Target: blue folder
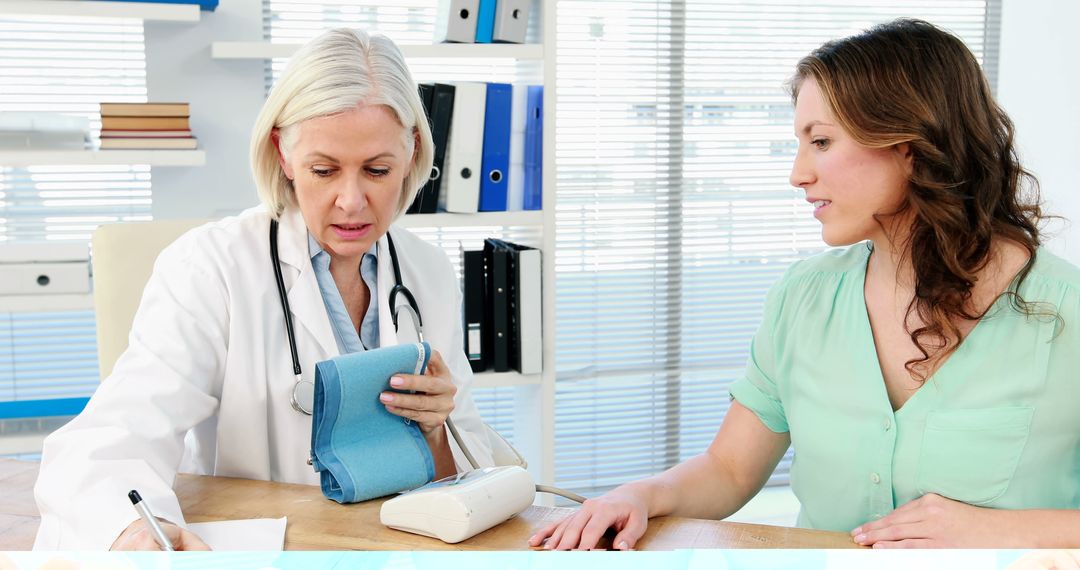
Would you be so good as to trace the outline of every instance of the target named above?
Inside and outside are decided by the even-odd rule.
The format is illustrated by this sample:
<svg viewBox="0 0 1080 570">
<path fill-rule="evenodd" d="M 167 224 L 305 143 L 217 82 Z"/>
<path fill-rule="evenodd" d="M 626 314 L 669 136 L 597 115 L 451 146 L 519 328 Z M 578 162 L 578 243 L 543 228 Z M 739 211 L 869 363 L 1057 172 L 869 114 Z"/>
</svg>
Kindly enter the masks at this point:
<svg viewBox="0 0 1080 570">
<path fill-rule="evenodd" d="M 496 6 L 497 0 L 479 0 L 479 6 L 477 13 L 476 43 L 492 43 L 493 39 L 494 25 L 496 13 Z"/>
<path fill-rule="evenodd" d="M 510 84 L 490 83 L 487 86 L 481 166 L 482 176 L 480 182 L 479 211 L 507 211 L 508 172 L 510 159 L 509 154 L 511 131 L 512 88 Z"/>
<path fill-rule="evenodd" d="M 543 135 L 543 86 L 529 86 L 528 91 L 526 110 L 528 115 L 526 120 L 524 162 L 524 210 L 542 210 Z"/>
<path fill-rule="evenodd" d="M 354 503 L 418 487 L 431 481 L 435 474 L 434 461 L 425 438 L 416 424 L 388 412 L 378 398 L 380 393 L 389 389 L 389 379 L 396 374 L 423 374 L 432 351 L 427 343 L 393 346 L 343 355 L 317 363 L 312 430 L 311 458 L 314 469 L 319 472 L 322 491 L 326 497 L 340 503 Z"/>
<path fill-rule="evenodd" d="M 149 3 L 183 4 L 189 4 L 198 5 L 202 11 L 213 11 L 218 6 L 219 0 L 113 0 L 115 1 Z"/>
</svg>

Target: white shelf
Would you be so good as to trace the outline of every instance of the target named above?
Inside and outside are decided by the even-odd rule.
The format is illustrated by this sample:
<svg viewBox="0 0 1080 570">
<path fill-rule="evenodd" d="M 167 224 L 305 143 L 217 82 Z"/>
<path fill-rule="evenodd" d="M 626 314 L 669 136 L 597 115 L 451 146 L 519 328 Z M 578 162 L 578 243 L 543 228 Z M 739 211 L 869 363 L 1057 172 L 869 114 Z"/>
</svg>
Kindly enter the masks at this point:
<svg viewBox="0 0 1080 570">
<path fill-rule="evenodd" d="M 93 309 L 94 305 L 92 293 L 78 294 L 16 295 L 0 295 L 0 312 L 6 313 L 33 312 L 54 312 L 88 310 Z"/>
<path fill-rule="evenodd" d="M 394 223 L 399 226 L 408 228 L 492 226 L 506 227 L 515 226 L 544 226 L 543 211 L 505 211 L 503 212 L 483 212 L 471 214 L 451 213 L 419 214 L 404 215 Z"/>
<path fill-rule="evenodd" d="M 503 58 L 522 60 L 542 60 L 544 55 L 543 46 L 539 44 L 434 44 L 430 45 L 405 45 L 399 46 L 406 58 L 478 58 L 482 59 Z M 262 42 L 229 41 L 231 42 L 213 42 L 211 46 L 211 56 L 215 59 L 266 59 L 290 57 L 300 48 L 301 44 L 293 44 Z"/>
<path fill-rule="evenodd" d="M 0 0 L 0 15 L 94 17 L 123 18 L 141 19 L 148 21 L 196 22 L 200 20 L 199 6 L 192 4 L 173 4 L 138 2 L 120 2 L 69 0 Z"/>
<path fill-rule="evenodd" d="M 201 150 L 6 150 L 0 149 L 0 166 L 69 165 L 104 165 L 127 164 L 147 164 L 153 166 L 201 166 L 205 164 L 205 152 Z"/>
<path fill-rule="evenodd" d="M 515 372 L 505 372 L 501 373 L 491 372 L 483 372 L 474 374 L 473 388 L 511 387 L 516 386 L 520 386 L 541 385 L 543 378 L 543 374 L 534 374 L 526 375 Z"/>
</svg>

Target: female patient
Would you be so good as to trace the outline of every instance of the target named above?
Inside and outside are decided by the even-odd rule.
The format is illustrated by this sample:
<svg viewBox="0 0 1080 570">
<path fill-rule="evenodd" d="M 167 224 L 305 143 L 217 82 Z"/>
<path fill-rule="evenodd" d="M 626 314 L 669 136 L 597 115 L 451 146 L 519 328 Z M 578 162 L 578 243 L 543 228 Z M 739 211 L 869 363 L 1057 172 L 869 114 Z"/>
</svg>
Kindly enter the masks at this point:
<svg viewBox="0 0 1080 570">
<path fill-rule="evenodd" d="M 975 58 L 959 39 L 923 21 L 899 20 L 818 48 L 799 63 L 791 83 L 798 148 L 790 183 L 804 190 L 828 244 L 842 247 L 793 265 L 767 296 L 763 322 L 753 340 L 746 375 L 731 388 L 732 406 L 708 451 L 652 478 L 623 485 L 533 536 L 529 543 L 550 548 L 592 548 L 609 526 L 617 529 L 615 548 L 632 548 L 645 531 L 648 517 L 668 515 L 721 519 L 735 512 L 759 490 L 791 443 L 796 453 L 791 472 L 792 489 L 802 503 L 799 526 L 850 532 L 857 543 L 877 547 L 1043 547 L 1080 545 L 1080 327 L 1080 270 L 1040 247 L 1036 182 L 1018 163 L 1011 122 L 995 102 Z"/>
</svg>

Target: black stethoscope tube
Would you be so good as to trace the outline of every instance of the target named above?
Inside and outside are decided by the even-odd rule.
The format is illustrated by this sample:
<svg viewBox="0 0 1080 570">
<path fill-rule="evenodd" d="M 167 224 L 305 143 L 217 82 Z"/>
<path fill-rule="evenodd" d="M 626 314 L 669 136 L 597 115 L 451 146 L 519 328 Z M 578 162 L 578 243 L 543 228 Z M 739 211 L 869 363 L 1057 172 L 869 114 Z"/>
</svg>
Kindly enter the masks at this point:
<svg viewBox="0 0 1080 570">
<path fill-rule="evenodd" d="M 280 300 L 285 320 L 293 367 L 293 373 L 299 378 L 302 372 L 299 362 L 297 348 L 294 336 L 294 328 L 289 304 L 283 281 L 279 258 L 277 237 L 279 224 L 277 220 L 271 220 L 269 234 L 269 241 L 272 263 Z"/>
<path fill-rule="evenodd" d="M 304 382 L 301 377 L 302 371 L 299 361 L 291 311 L 286 292 L 281 271 L 277 237 L 279 225 L 278 220 L 272 219 L 270 223 L 269 236 L 270 253 L 278 292 L 285 321 L 293 368 L 293 372 L 296 378 L 297 387 Z M 398 329 L 398 310 L 396 303 L 399 294 L 406 299 L 419 337 L 423 342 L 422 319 L 417 302 L 409 289 L 402 284 L 401 272 L 398 258 L 392 237 L 387 233 L 388 248 L 395 279 L 395 283 L 389 294 L 389 304 L 395 333 Z M 310 405 L 306 407 L 297 400 L 295 386 L 292 406 L 302 413 L 310 415 Z"/>
</svg>

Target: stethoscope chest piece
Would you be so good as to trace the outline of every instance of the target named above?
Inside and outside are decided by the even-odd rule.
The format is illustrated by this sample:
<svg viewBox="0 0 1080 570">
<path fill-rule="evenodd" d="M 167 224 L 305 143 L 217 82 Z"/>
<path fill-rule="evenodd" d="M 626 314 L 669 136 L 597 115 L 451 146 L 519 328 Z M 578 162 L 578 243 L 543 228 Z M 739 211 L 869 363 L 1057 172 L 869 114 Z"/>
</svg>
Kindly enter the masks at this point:
<svg viewBox="0 0 1080 570">
<path fill-rule="evenodd" d="M 314 407 L 314 383 L 299 376 L 297 376 L 291 395 L 290 402 L 294 410 L 306 415 L 312 415 Z"/>
</svg>

